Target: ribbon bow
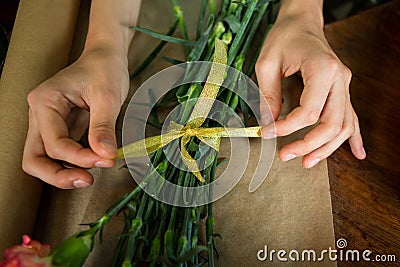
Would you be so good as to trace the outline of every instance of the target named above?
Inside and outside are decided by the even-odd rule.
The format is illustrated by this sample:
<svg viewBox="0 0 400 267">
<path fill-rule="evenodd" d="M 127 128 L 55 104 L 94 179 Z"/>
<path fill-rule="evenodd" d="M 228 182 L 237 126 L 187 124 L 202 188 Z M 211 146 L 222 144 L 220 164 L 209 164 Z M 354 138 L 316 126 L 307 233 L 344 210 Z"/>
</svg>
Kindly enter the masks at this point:
<svg viewBox="0 0 400 267">
<path fill-rule="evenodd" d="M 202 182 L 204 181 L 196 162 L 186 149 L 185 147 L 189 142 L 192 137 L 196 137 L 202 142 L 213 148 L 214 150 L 219 151 L 221 137 L 261 137 L 261 127 L 233 128 L 216 127 L 208 128 L 200 128 L 206 119 L 212 107 L 224 78 L 227 60 L 227 53 L 224 42 L 216 38 L 215 43 L 215 50 L 213 63 L 205 85 L 189 118 L 188 123 L 184 126 L 171 121 L 167 133 L 160 135 L 146 138 L 127 145 L 119 149 L 117 158 L 122 158 L 141 157 L 149 154 L 163 147 L 176 139 L 181 138 L 180 149 L 183 162 L 190 171 Z"/>
</svg>

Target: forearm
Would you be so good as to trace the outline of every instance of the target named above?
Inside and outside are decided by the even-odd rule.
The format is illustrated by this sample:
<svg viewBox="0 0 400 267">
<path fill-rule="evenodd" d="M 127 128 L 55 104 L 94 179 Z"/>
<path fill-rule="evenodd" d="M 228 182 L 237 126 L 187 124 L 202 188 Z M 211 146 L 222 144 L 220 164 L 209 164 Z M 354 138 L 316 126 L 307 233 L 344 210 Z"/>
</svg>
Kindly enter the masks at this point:
<svg viewBox="0 0 400 267">
<path fill-rule="evenodd" d="M 135 32 L 128 27 L 131 25 L 136 25 L 138 18 L 141 0 L 92 0 L 90 12 L 89 26 L 85 46 L 85 50 L 99 49 L 109 49 L 121 55 L 126 56 L 134 33 Z"/>
<path fill-rule="evenodd" d="M 323 0 L 281 0 L 281 6 L 279 11 L 278 20 L 280 19 L 292 17 L 300 17 L 304 19 L 305 23 L 311 23 L 318 27 L 318 28 L 322 29 L 323 25 L 323 13 L 322 15 Z"/>
</svg>

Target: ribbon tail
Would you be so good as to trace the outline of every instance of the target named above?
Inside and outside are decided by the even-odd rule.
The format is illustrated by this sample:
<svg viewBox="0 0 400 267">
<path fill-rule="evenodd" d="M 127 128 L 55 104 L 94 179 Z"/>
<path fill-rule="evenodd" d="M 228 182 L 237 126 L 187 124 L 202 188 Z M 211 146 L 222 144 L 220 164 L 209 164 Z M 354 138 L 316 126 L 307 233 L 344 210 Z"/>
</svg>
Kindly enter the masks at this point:
<svg viewBox="0 0 400 267">
<path fill-rule="evenodd" d="M 182 134 L 174 131 L 175 132 L 170 132 L 165 134 L 146 138 L 129 144 L 119 149 L 118 150 L 118 154 L 117 159 L 128 158 L 133 158 L 145 156 L 150 154 L 154 152 L 168 144 L 172 141 L 182 136 Z"/>
<path fill-rule="evenodd" d="M 189 171 L 193 173 L 200 182 L 204 182 L 205 181 L 201 174 L 199 170 L 199 168 L 196 162 L 190 155 L 186 149 L 185 146 L 190 140 L 190 137 L 185 135 L 185 136 L 182 137 L 181 144 L 181 150 L 182 160 L 183 162 L 189 170 Z"/>
<path fill-rule="evenodd" d="M 199 139 L 204 143 L 215 150 L 215 151 L 219 151 L 220 145 L 220 137 L 204 137 L 198 136 Z"/>
<path fill-rule="evenodd" d="M 217 133 L 215 135 L 219 137 L 231 137 L 229 138 L 238 137 L 261 137 L 261 131 L 262 127 L 260 126 L 254 126 L 256 127 L 238 128 L 221 128 L 223 127 L 209 128 Z"/>
<path fill-rule="evenodd" d="M 217 38 L 215 41 L 215 47 L 214 58 L 212 66 L 205 85 L 191 114 L 187 124 L 191 128 L 197 128 L 201 126 L 204 122 L 209 113 L 218 94 L 220 87 L 224 80 L 224 76 L 226 71 L 227 55 L 227 50 L 225 45 L 222 41 Z"/>
</svg>

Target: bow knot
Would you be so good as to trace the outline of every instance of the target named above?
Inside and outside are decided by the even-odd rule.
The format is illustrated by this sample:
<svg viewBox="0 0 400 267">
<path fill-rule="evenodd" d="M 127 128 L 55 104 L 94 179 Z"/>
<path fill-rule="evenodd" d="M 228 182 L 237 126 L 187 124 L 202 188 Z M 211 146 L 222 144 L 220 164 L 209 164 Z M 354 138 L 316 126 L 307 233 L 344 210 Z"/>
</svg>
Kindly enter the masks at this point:
<svg viewBox="0 0 400 267">
<path fill-rule="evenodd" d="M 172 121 L 169 124 L 167 132 L 161 135 L 146 138 L 132 143 L 119 149 L 117 158 L 124 158 L 145 156 L 163 147 L 174 140 L 181 138 L 180 143 L 180 150 L 183 162 L 190 171 L 197 177 L 199 181 L 204 182 L 202 175 L 196 161 L 189 153 L 186 149 L 186 145 L 189 143 L 192 137 L 196 137 L 201 141 L 215 150 L 219 151 L 221 137 L 261 137 L 261 127 L 235 128 L 226 128 L 222 127 L 204 128 L 200 127 L 206 119 L 213 105 L 214 101 L 217 96 L 220 87 L 223 81 L 226 70 L 227 57 L 227 53 L 225 45 L 220 39 L 215 39 L 215 50 L 213 63 L 205 85 L 191 114 L 188 123 L 184 126 Z"/>
</svg>

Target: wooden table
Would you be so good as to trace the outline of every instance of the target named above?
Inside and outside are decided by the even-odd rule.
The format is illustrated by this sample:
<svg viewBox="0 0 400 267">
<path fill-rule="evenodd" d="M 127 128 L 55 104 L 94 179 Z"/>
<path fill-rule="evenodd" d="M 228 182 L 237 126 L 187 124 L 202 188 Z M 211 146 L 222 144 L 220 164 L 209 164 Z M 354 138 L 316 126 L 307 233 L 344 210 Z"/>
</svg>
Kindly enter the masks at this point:
<svg viewBox="0 0 400 267">
<path fill-rule="evenodd" d="M 345 238 L 348 243 L 347 249 L 371 250 L 374 254 L 396 254 L 397 262 L 393 263 L 372 262 L 367 266 L 400 266 L 400 1 L 396 0 L 348 19 L 326 26 L 326 34 L 330 44 L 344 63 L 353 71 L 353 77 L 350 89 L 353 105 L 359 117 L 361 129 L 367 154 L 367 160 L 359 161 L 352 156 L 348 143 L 341 146 L 328 160 L 328 164 L 331 188 L 335 233 L 336 239 Z M 340 261 L 337 266 L 366 266 L 366 262 L 355 263 Z"/>
</svg>

